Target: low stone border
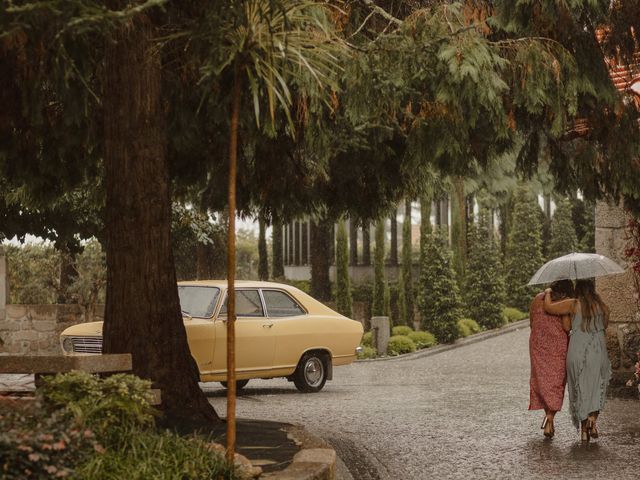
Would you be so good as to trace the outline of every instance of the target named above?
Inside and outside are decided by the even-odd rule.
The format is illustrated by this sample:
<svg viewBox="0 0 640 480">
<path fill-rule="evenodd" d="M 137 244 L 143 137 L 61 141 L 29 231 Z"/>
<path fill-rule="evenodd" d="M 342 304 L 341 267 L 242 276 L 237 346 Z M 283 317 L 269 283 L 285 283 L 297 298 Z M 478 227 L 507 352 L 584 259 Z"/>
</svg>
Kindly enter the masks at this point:
<svg viewBox="0 0 640 480">
<path fill-rule="evenodd" d="M 303 426 L 293 425 L 286 429 L 289 437 L 301 446 L 301 450 L 295 455 L 292 462 L 288 467 L 281 471 L 267 473 L 260 476 L 259 479 L 280 480 L 334 480 L 336 475 L 336 462 L 337 458 L 335 450 L 329 446 L 327 442 L 310 434 Z"/>
<path fill-rule="evenodd" d="M 397 356 L 388 356 L 371 359 L 357 359 L 356 362 L 367 362 L 386 361 L 412 359 L 430 356 L 463 346 L 468 345 L 514 331 L 529 327 L 529 319 L 527 318 L 522 320 L 516 321 L 499 328 L 474 334 L 464 338 L 459 338 L 453 344 L 436 345 L 436 346 Z"/>
</svg>

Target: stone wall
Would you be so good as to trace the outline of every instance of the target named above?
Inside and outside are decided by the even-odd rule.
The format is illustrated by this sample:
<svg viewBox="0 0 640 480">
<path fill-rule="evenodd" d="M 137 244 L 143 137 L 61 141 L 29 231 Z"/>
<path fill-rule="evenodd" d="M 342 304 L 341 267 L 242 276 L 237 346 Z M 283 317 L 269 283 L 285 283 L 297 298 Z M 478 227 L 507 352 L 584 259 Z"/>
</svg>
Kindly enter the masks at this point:
<svg viewBox="0 0 640 480">
<path fill-rule="evenodd" d="M 0 310 L 0 354 L 20 354 L 43 355 L 62 354 L 59 344 L 59 336 L 62 331 L 72 325 L 85 322 L 85 315 L 84 308 L 79 305 L 11 305 L 5 307 L 4 316 Z M 98 307 L 92 321 L 102 321 L 104 308 Z"/>
<path fill-rule="evenodd" d="M 602 277 L 597 280 L 597 289 L 603 300 L 611 309 L 610 325 L 607 331 L 607 338 L 608 348 L 614 372 L 614 384 L 620 384 L 631 377 L 630 372 L 637 359 L 636 353 L 640 351 L 640 312 L 638 308 L 637 297 L 631 270 L 627 269 L 624 274 Z M 611 258 L 623 267 L 628 267 L 624 254 L 626 242 L 626 226 L 628 218 L 623 208 L 598 201 L 596 208 L 596 252 Z"/>
</svg>

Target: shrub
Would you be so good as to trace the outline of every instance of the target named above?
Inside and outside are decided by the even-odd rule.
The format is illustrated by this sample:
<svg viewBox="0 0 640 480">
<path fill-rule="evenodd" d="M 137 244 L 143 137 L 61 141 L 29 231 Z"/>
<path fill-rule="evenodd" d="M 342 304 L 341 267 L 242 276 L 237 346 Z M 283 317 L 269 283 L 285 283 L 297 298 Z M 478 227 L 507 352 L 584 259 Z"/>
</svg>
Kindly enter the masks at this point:
<svg viewBox="0 0 640 480">
<path fill-rule="evenodd" d="M 413 329 L 407 326 L 401 325 L 400 326 L 396 326 L 392 328 L 391 333 L 392 336 L 400 335 L 404 336 L 408 336 L 409 334 L 413 332 Z"/>
<path fill-rule="evenodd" d="M 437 344 L 437 342 L 434 335 L 429 332 L 419 331 L 412 331 L 407 335 L 415 344 L 418 349 L 428 348 Z"/>
<path fill-rule="evenodd" d="M 406 353 L 414 352 L 416 350 L 416 346 L 414 342 L 408 337 L 403 335 L 395 335 L 390 337 L 387 349 L 387 353 L 390 355 L 398 355 Z"/>
<path fill-rule="evenodd" d="M 502 310 L 504 306 L 505 296 L 504 282 L 499 250 L 496 242 L 494 233 L 489 224 L 490 214 L 486 209 L 481 209 L 478 223 L 469 228 L 469 250 L 467 270 L 464 282 L 465 286 L 464 295 L 466 314 L 476 319 L 481 326 L 488 329 L 495 328 L 503 324 Z"/>
<path fill-rule="evenodd" d="M 502 312 L 506 322 L 508 323 L 524 319 L 528 317 L 528 313 L 520 311 L 519 309 L 510 307 L 505 307 Z"/>
<path fill-rule="evenodd" d="M 376 352 L 372 347 L 368 346 L 363 346 L 362 351 L 357 354 L 357 358 L 360 359 L 367 359 L 374 358 L 377 356 Z"/>
<path fill-rule="evenodd" d="M 446 229 L 440 228 L 426 238 L 422 257 L 423 261 L 421 266 L 420 301 L 420 306 L 422 329 L 434 333 L 439 343 L 451 343 L 459 336 L 456 323 L 460 317 L 459 310 L 460 305 L 459 298 L 459 292 L 451 262 L 451 251 L 448 245 L 448 239 Z"/>
<path fill-rule="evenodd" d="M 372 347 L 372 332 L 365 332 L 362 338 L 361 345 L 365 346 L 366 347 Z"/>
<path fill-rule="evenodd" d="M 466 337 L 472 334 L 480 332 L 482 329 L 478 323 L 472 319 L 468 318 L 463 318 L 457 321 L 457 325 L 459 333 L 461 337 Z"/>
</svg>

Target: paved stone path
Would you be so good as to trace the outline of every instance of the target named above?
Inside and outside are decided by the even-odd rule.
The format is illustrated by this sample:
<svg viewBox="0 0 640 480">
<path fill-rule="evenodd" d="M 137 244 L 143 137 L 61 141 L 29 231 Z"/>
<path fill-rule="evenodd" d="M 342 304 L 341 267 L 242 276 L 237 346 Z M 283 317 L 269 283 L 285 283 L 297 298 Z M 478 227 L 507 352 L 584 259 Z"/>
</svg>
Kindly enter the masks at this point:
<svg viewBox="0 0 640 480">
<path fill-rule="evenodd" d="M 545 440 L 539 427 L 543 415 L 539 412 L 527 412 L 529 387 L 528 327 L 514 332 L 424 358 L 359 363 L 335 369 L 333 379 L 319 394 L 301 394 L 286 380 L 252 380 L 238 402 L 238 416 L 304 424 L 312 432 L 326 439 L 334 446 L 356 480 L 449 478 L 453 479 L 500 478 L 534 479 L 552 477 L 571 479 L 614 478 L 618 480 L 640 478 L 640 401 L 610 399 L 600 421 L 601 439 L 591 444 L 582 446 L 565 410 L 556 416 L 556 438 Z M 225 415 L 225 390 L 215 384 L 202 384 L 218 412 Z"/>
</svg>

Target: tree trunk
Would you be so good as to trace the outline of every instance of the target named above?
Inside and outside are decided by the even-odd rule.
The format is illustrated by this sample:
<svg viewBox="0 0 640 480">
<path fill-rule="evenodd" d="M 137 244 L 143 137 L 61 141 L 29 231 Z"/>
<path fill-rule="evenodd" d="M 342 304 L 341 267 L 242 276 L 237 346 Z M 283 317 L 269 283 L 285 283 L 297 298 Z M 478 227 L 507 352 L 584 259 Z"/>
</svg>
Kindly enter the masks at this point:
<svg viewBox="0 0 640 480">
<path fill-rule="evenodd" d="M 331 301 L 331 288 L 329 272 L 331 261 L 331 230 L 332 224 L 328 221 L 323 219 L 311 222 L 311 295 L 321 301 Z"/>
<path fill-rule="evenodd" d="M 370 227 L 370 223 L 367 221 L 363 221 L 362 227 L 363 247 L 363 252 L 362 261 L 363 265 L 367 266 L 371 266 L 371 250 Z"/>
<path fill-rule="evenodd" d="M 258 271 L 259 279 L 265 281 L 269 279 L 269 266 L 267 249 L 266 236 L 266 227 L 264 219 L 261 214 L 258 219 L 259 227 L 258 247 L 259 261 L 259 266 Z"/>
<path fill-rule="evenodd" d="M 283 241 L 283 226 L 281 222 L 274 217 L 272 231 L 272 259 L 273 263 L 272 272 L 274 279 L 280 279 L 284 277 Z"/>
<path fill-rule="evenodd" d="M 349 219 L 349 265 L 354 266 L 358 264 L 357 235 L 357 228 L 358 222 L 354 216 L 350 216 Z"/>
<path fill-rule="evenodd" d="M 398 209 L 394 208 L 390 217 L 390 256 L 389 261 L 391 266 L 398 266 L 398 239 L 397 216 L 397 210 Z"/>
<path fill-rule="evenodd" d="M 116 30 L 106 42 L 104 116 L 106 191 L 106 230 L 107 290 L 104 329 L 104 353 L 133 353 L 133 374 L 153 381 L 155 387 L 161 389 L 164 420 L 169 423 L 214 421 L 219 419 L 198 384 L 199 377 L 196 365 L 190 353 L 180 309 L 170 238 L 171 210 L 169 167 L 166 155 L 166 137 L 164 115 L 161 99 L 161 61 L 156 47 L 151 40 L 159 35 L 147 15 L 140 14 L 131 23 Z M 117 8 L 125 2 L 113 1 L 110 5 Z"/>
</svg>

